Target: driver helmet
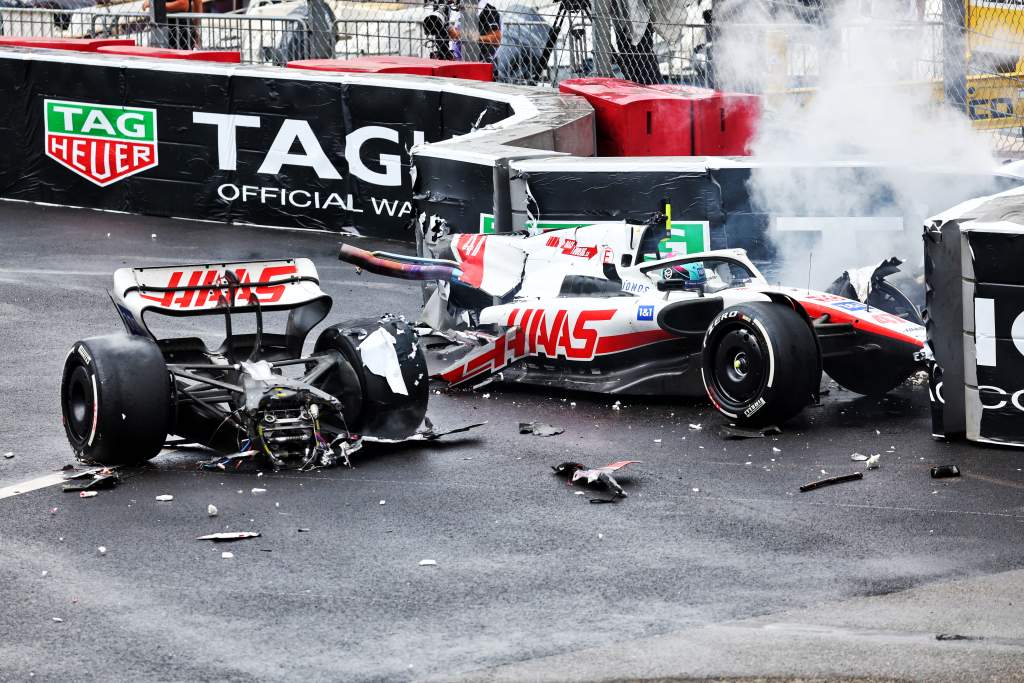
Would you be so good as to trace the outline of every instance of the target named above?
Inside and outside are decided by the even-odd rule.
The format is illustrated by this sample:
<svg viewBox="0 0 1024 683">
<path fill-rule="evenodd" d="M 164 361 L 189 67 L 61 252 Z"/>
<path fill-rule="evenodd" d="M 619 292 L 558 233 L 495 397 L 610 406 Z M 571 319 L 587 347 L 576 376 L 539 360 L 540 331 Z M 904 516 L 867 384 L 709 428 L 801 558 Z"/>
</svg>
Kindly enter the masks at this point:
<svg viewBox="0 0 1024 683">
<path fill-rule="evenodd" d="M 691 262 L 666 268 L 665 279 L 683 280 L 689 285 L 695 286 L 702 285 L 707 283 L 707 277 L 706 272 L 701 262 Z"/>
</svg>

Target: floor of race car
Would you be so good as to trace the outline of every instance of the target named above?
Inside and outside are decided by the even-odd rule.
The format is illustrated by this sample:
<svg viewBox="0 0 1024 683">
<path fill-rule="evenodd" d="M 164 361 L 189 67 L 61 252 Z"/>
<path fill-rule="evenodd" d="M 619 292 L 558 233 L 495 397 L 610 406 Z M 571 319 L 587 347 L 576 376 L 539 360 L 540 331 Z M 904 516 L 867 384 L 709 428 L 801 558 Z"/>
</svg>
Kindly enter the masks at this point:
<svg viewBox="0 0 1024 683">
<path fill-rule="evenodd" d="M 837 389 L 776 438 L 725 442 L 716 432 L 722 420 L 702 403 L 624 400 L 620 411 L 609 397 L 537 393 L 491 386 L 476 394 L 432 395 L 430 413 L 439 429 L 486 420 L 488 425 L 451 442 L 363 450 L 352 469 L 257 474 L 197 472 L 198 453 L 167 453 L 90 500 L 51 486 L 0 500 L 0 680 L 339 680 L 589 680 L 652 677 L 847 677 L 851 680 L 1019 680 L 1024 678 L 1024 453 L 934 442 L 930 437 L 926 387 L 907 384 L 882 401 L 863 399 Z M 335 260 L 338 237 L 13 204 L 0 207 L 0 453 L 0 488 L 49 475 L 72 460 L 60 423 L 58 390 L 61 361 L 74 339 L 120 329 L 105 291 L 116 267 L 288 256 L 313 257 L 335 306 L 331 321 L 386 312 L 416 314 L 417 286 L 365 274 Z M 619 478 L 631 496 L 617 505 L 592 505 L 552 475 L 549 466 L 573 458 L 595 466 L 623 458 L 643 460 Z M 854 482 L 799 494 L 801 483 L 864 469 L 849 456 L 882 452 L 881 468 Z M 225 530 L 258 530 L 261 538 L 217 546 L 194 538 Z M 534 419 L 566 428 L 550 439 L 518 434 L 517 423 Z M 932 480 L 931 464 L 959 464 L 961 479 Z M 981 639 L 937 640 L 937 634 L 958 634 Z"/>
</svg>

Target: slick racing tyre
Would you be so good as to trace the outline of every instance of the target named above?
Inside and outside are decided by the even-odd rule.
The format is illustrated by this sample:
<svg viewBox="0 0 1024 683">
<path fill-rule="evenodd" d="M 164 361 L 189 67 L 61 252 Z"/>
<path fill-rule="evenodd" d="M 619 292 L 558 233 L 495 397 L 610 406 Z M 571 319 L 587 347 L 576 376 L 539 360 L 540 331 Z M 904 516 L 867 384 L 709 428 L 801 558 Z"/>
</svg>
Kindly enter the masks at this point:
<svg viewBox="0 0 1024 683">
<path fill-rule="evenodd" d="M 158 455 L 165 442 L 172 419 L 172 405 L 170 376 L 161 352 L 153 340 L 139 336 L 113 334 L 88 338 L 74 344 L 65 361 L 61 385 L 61 404 L 64 427 L 70 444 L 80 459 L 106 465 L 127 465 L 140 464 Z"/>
<path fill-rule="evenodd" d="M 386 318 L 379 320 L 358 320 L 332 326 L 322 332 L 314 346 L 314 353 L 334 351 L 340 353 L 348 362 L 358 381 L 355 385 L 361 389 L 358 417 L 351 420 L 347 417 L 349 430 L 357 434 L 394 439 L 402 439 L 414 434 L 423 422 L 426 414 L 429 392 L 429 382 L 425 357 L 414 330 L 405 322 L 395 318 Z M 382 327 L 394 341 L 393 346 L 406 393 L 395 392 L 386 378 L 370 371 L 360 349 L 361 342 Z M 340 379 L 323 389 L 337 396 L 345 406 L 356 404 L 352 397 L 345 395 L 332 387 L 351 386 L 353 382 Z"/>
<path fill-rule="evenodd" d="M 726 309 L 717 315 L 708 328 L 704 338 L 702 357 L 702 378 L 709 398 L 720 412 L 739 423 L 755 426 L 777 424 L 795 416 L 812 400 L 819 387 L 821 371 L 818 346 L 813 332 L 805 320 L 794 310 L 781 304 L 755 302 L 736 305 Z"/>
</svg>

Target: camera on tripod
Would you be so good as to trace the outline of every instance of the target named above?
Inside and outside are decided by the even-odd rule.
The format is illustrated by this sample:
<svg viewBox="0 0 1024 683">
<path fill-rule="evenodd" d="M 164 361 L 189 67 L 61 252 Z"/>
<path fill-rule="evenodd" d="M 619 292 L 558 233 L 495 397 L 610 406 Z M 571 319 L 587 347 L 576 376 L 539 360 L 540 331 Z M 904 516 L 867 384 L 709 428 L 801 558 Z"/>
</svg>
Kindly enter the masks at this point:
<svg viewBox="0 0 1024 683">
<path fill-rule="evenodd" d="M 590 0 L 557 0 L 561 10 L 568 12 L 584 13 L 589 15 L 591 9 L 590 4 Z"/>
<path fill-rule="evenodd" d="M 431 11 L 422 21 L 423 30 L 428 38 L 428 44 L 432 44 L 433 48 L 429 55 L 431 59 L 454 60 L 455 56 L 450 46 L 449 29 L 452 11 L 458 9 L 458 0 L 442 0 L 430 3 Z"/>
</svg>

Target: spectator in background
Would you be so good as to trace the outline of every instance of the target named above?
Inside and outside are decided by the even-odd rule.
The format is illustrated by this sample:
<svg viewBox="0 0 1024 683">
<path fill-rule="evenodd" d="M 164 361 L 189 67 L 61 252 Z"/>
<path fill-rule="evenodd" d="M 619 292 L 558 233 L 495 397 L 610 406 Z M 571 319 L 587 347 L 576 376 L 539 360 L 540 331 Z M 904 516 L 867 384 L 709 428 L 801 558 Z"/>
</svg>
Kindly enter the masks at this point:
<svg viewBox="0 0 1024 683">
<path fill-rule="evenodd" d="M 479 0 L 477 23 L 478 21 L 479 38 L 478 43 L 481 61 L 493 63 L 497 51 L 502 39 L 502 35 L 500 15 L 496 8 L 486 0 Z M 452 47 L 455 58 L 459 60 L 463 58 L 462 20 L 460 15 L 454 26 L 449 27 L 448 33 L 453 43 Z"/>
<path fill-rule="evenodd" d="M 172 49 L 193 50 L 199 48 L 199 39 L 198 30 L 192 19 L 167 18 L 167 31 L 168 47 Z M 203 13 L 203 4 L 202 0 L 166 0 L 166 10 L 168 14 L 177 13 Z M 150 0 L 144 0 L 142 8 L 148 11 L 150 7 Z"/>
<path fill-rule="evenodd" d="M 655 32 L 650 8 L 647 0 L 617 0 L 611 4 L 611 14 L 616 46 L 616 62 L 625 78 L 634 82 L 644 84 L 656 84 L 662 81 L 658 58 L 654 51 L 654 38 Z"/>
<path fill-rule="evenodd" d="M 513 5 L 506 8 L 502 28 L 501 44 L 495 55 L 494 62 L 496 81 L 533 85 L 537 83 L 541 77 L 547 64 L 548 58 L 557 36 L 553 34 L 553 29 L 534 8 L 522 5 Z"/>
</svg>

